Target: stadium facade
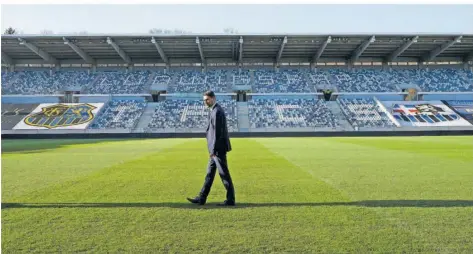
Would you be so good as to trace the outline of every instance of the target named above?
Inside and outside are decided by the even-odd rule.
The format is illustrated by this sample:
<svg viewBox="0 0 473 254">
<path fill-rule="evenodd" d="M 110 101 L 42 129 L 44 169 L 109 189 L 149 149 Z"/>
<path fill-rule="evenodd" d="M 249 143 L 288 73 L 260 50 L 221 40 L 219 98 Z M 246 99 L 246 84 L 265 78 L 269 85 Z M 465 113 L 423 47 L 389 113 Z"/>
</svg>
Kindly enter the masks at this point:
<svg viewBox="0 0 473 254">
<path fill-rule="evenodd" d="M 283 132 L 322 133 L 384 132 L 473 130 L 473 35 L 386 34 L 372 35 L 247 35 L 116 35 L 58 36 L 3 35 L 1 44 L 2 56 L 2 135 L 42 134 L 139 133 L 200 133 L 204 131 L 207 113 L 201 101 L 202 92 L 209 89 L 216 91 L 221 103 L 227 111 L 229 130 L 235 133 L 279 133 Z"/>
</svg>

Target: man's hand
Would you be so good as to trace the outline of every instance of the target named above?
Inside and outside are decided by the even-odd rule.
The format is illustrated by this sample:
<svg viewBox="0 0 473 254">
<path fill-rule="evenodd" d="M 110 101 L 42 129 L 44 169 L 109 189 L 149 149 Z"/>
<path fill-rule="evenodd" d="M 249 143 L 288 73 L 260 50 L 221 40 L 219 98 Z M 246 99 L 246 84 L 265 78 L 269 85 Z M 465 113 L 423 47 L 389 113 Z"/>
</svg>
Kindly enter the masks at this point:
<svg viewBox="0 0 473 254">
<path fill-rule="evenodd" d="M 212 158 L 217 156 L 214 154 L 210 154 L 211 159 Z"/>
</svg>

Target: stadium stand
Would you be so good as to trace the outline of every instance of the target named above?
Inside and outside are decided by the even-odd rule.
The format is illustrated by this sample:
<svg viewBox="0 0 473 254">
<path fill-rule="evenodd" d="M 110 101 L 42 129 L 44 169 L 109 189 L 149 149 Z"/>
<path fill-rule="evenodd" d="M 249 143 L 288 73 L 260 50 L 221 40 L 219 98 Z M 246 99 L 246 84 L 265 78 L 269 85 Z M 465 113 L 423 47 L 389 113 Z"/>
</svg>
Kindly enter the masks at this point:
<svg viewBox="0 0 473 254">
<path fill-rule="evenodd" d="M 130 129 L 134 127 L 143 112 L 144 108 L 146 107 L 146 103 L 141 101 L 131 100 L 111 100 L 106 106 L 102 113 L 98 115 L 97 119 L 91 124 L 90 129 Z"/>
<path fill-rule="evenodd" d="M 62 87 L 60 88 L 65 89 L 68 87 L 78 87 L 82 89 L 94 81 L 94 76 L 89 74 L 87 73 L 89 72 L 81 71 L 61 71 L 57 72 L 53 72 L 53 78 L 55 83 L 57 87 Z"/>
<path fill-rule="evenodd" d="M 127 73 L 125 72 L 113 71 L 111 72 L 98 72 L 94 74 L 95 78 L 93 83 L 91 83 L 86 89 L 86 93 L 93 94 L 138 94 L 143 93 L 147 90 L 145 86 L 148 82 L 151 74 L 149 71 L 138 71 Z"/>
<path fill-rule="evenodd" d="M 158 105 L 155 109 L 155 112 L 151 121 L 148 127 L 150 129 L 166 129 L 170 128 L 183 129 L 203 129 L 207 127 L 209 111 L 201 100 L 185 99 L 168 99 L 158 104 Z M 226 114 L 228 130 L 231 131 L 238 131 L 238 121 L 236 109 L 236 102 L 233 100 L 219 99 L 218 102 L 224 109 Z"/>
<path fill-rule="evenodd" d="M 145 85 L 148 81 L 150 75 L 150 71 L 139 71 L 131 73 L 127 73 L 123 71 L 105 72 L 99 72 L 92 74 L 82 71 L 63 71 L 53 72 L 51 76 L 50 71 L 19 71 L 6 74 L 2 74 L 2 88 L 3 94 L 35 95 L 40 94 L 58 94 L 70 87 L 77 87 L 84 90 L 85 93 L 94 94 L 136 94 L 145 92 Z"/>
<path fill-rule="evenodd" d="M 11 73 L 2 80 L 2 90 L 3 94 L 19 94 L 24 95 L 47 94 L 53 94 L 58 93 L 61 88 L 58 84 L 58 82 L 54 82 L 53 78 L 51 76 L 48 71 L 20 71 L 18 72 Z"/>
<path fill-rule="evenodd" d="M 299 70 L 295 69 L 293 70 L 281 70 L 277 72 L 269 70 L 258 70 L 254 72 L 255 77 L 255 81 L 253 87 L 255 92 L 260 93 L 307 93 L 311 91 L 305 76 L 306 74 L 303 69 Z"/>
<path fill-rule="evenodd" d="M 314 127 L 335 127 L 339 126 L 338 122 L 330 110 L 326 106 L 324 100 L 297 98 L 299 99 L 289 98 L 280 98 L 276 99 L 264 98 L 249 100 L 249 115 L 251 128 L 291 128 Z"/>
<path fill-rule="evenodd" d="M 82 71 L 61 71 L 55 72 L 51 75 L 49 71 L 17 71 L 8 73 L 2 74 L 2 90 L 3 94 L 35 95 L 44 94 L 57 94 L 69 87 L 84 87 L 93 81 L 93 77 L 86 72 Z"/>
<path fill-rule="evenodd" d="M 328 72 L 335 84 L 341 92 L 393 92 L 397 89 L 388 82 L 388 72 L 380 70 L 358 69 L 351 70 L 335 69 L 329 69 Z"/>
<path fill-rule="evenodd" d="M 465 70 L 461 70 L 451 69 L 436 69 L 431 71 L 423 70 L 418 70 L 417 75 L 411 78 L 416 80 L 423 91 L 436 92 L 460 92 L 473 91 L 473 82 L 469 80 Z"/>
<path fill-rule="evenodd" d="M 156 72 L 152 78 L 151 85 L 166 85 L 170 84 L 172 80 L 172 76 L 168 74 L 161 72 Z"/>
<path fill-rule="evenodd" d="M 172 76 L 172 80 L 174 80 L 169 87 L 169 93 L 202 93 L 208 90 L 212 90 L 218 93 L 223 92 L 227 92 L 229 82 L 227 80 L 227 75 L 226 71 L 222 70 L 213 70 L 205 72 L 194 70 L 182 70 L 178 71 L 173 71 L 169 74 Z"/>
<path fill-rule="evenodd" d="M 310 82 L 317 85 L 328 85 L 335 84 L 335 81 L 333 81 L 331 76 L 328 71 L 317 71 L 308 74 L 309 78 L 309 82 Z"/>
<path fill-rule="evenodd" d="M 407 36 L 395 35 L 388 38 L 384 35 L 377 36 L 375 45 L 367 44 L 363 52 L 357 51 L 372 36 L 344 35 L 327 37 L 316 35 L 292 35 L 287 38 L 265 35 L 231 35 L 189 38 L 185 36 L 154 36 L 156 46 L 152 45 L 149 38 L 137 38 L 129 36 L 93 36 L 68 38 L 52 36 L 29 36 L 26 43 L 46 45 L 41 55 L 18 42 L 24 40 L 21 35 L 2 35 L 2 53 L 8 61 L 2 61 L 2 99 L 9 104 L 91 102 L 107 102 L 106 106 L 99 112 L 90 128 L 133 128 L 137 131 L 157 128 L 159 132 L 165 129 L 204 129 L 208 112 L 200 100 L 194 100 L 194 94 L 201 94 L 208 89 L 216 92 L 222 105 L 227 111 L 230 131 L 251 132 L 255 129 L 269 128 L 338 128 L 351 131 L 352 127 L 387 128 L 394 125 L 372 99 L 376 92 L 376 98 L 382 101 L 409 100 L 471 100 L 473 95 L 472 35 L 465 35 L 461 43 L 454 44 L 440 53 L 432 51 L 434 45 L 441 46 L 440 41 L 452 40 L 451 35 L 437 35 L 440 39 L 425 35 L 418 35 L 423 44 L 416 44 L 416 49 L 435 56 L 426 63 L 422 57 L 416 58 L 410 55 L 416 50 L 406 49 L 386 65 L 381 63 L 399 49 L 399 41 L 404 41 Z M 312 97 L 316 89 L 331 90 L 333 101 L 327 103 Z M 84 51 L 93 61 L 63 44 L 63 40 L 68 40 Z M 105 44 L 109 38 L 115 40 L 117 47 L 124 47 L 118 55 Z M 57 62 L 42 61 L 48 54 L 55 57 Z M 221 100 L 222 93 L 231 93 L 234 97 Z M 409 97 L 405 97 L 406 88 L 417 88 L 417 92 L 409 89 Z M 324 47 L 322 41 L 335 41 Z M 55 46 L 59 38 L 62 47 Z M 113 97 L 122 101 L 108 101 Z M 200 51 L 195 41 L 203 47 Z M 137 100 L 149 101 L 148 105 Z M 162 47 L 155 52 L 155 46 Z M 418 62 L 413 67 L 411 62 Z M 155 53 L 149 54 L 150 49 Z"/>
<path fill-rule="evenodd" d="M 395 127 L 394 123 L 387 117 L 385 113 L 381 111 L 379 107 L 373 99 L 346 99 L 342 98 L 337 100 L 341 107 L 342 111 L 345 115 L 348 120 L 354 127 L 365 128 L 376 128 Z"/>
<path fill-rule="evenodd" d="M 232 70 L 210 70 L 205 73 L 193 70 L 182 70 L 172 71 L 167 74 L 145 70 L 136 71 L 127 73 L 123 71 L 101 71 L 89 74 L 84 71 L 58 71 L 50 75 L 49 71 L 21 71 L 2 73 L 2 88 L 3 94 L 19 94 L 24 95 L 47 94 L 57 94 L 69 87 L 77 87 L 87 94 L 135 94 L 146 93 L 150 85 L 160 84 L 169 85 L 168 93 L 201 93 L 207 90 L 212 90 L 218 93 L 228 92 L 230 85 L 252 85 L 254 93 L 306 93 L 311 92 L 311 85 L 335 85 L 340 92 L 394 92 L 399 90 L 396 85 L 410 85 L 417 86 L 427 92 L 473 92 L 473 72 L 456 69 L 443 69 L 425 70 L 411 69 L 390 71 L 357 69 L 353 70 L 333 69 L 327 69 L 310 72 L 306 69 L 281 70 L 277 72 L 263 69 L 254 71 L 254 80 L 252 84 L 250 72 L 246 71 Z"/>
<path fill-rule="evenodd" d="M 473 100 L 451 100 L 447 101 L 449 104 L 454 105 L 473 105 Z"/>
<path fill-rule="evenodd" d="M 232 78 L 231 83 L 233 86 L 240 85 L 250 85 L 251 83 L 251 78 L 250 74 L 248 70 L 233 70 L 229 72 Z"/>
</svg>

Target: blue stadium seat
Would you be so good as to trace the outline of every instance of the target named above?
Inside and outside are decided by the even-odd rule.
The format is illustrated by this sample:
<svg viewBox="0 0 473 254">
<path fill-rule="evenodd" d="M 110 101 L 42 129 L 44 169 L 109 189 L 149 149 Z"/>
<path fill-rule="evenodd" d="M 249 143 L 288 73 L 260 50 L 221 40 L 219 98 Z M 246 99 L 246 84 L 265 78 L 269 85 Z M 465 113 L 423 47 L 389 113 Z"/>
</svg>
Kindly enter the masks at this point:
<svg viewBox="0 0 473 254">
<path fill-rule="evenodd" d="M 349 122 L 355 127 L 366 127 L 370 128 L 374 127 L 379 128 L 394 127 L 394 124 L 388 117 L 379 107 L 373 99 L 346 99 L 342 98 L 337 100 L 341 107 L 342 111 L 346 117 Z"/>
<path fill-rule="evenodd" d="M 231 86 L 240 85 L 248 85 L 252 87 L 252 92 L 261 93 L 310 93 L 314 85 L 332 85 L 338 87 L 339 92 L 393 92 L 401 90 L 396 86 L 403 85 L 410 85 L 417 86 L 424 91 L 431 92 L 473 92 L 473 72 L 460 69 L 450 69 L 446 68 L 433 70 L 417 69 L 394 70 L 390 71 L 366 69 L 321 69 L 314 72 L 304 68 L 291 70 L 282 69 L 278 72 L 271 69 L 241 70 L 216 69 L 205 72 L 198 70 L 172 70 L 168 73 L 146 70 L 138 70 L 130 72 L 120 71 L 98 71 L 90 74 L 85 71 L 58 71 L 51 74 L 49 70 L 25 70 L 6 73 L 2 71 L 2 88 L 3 94 L 17 94 L 28 95 L 60 93 L 70 86 L 82 89 L 82 93 L 91 94 L 136 94 L 147 93 L 150 85 L 168 85 L 168 93 L 201 93 L 207 90 L 212 90 L 218 93 L 228 92 Z"/>
<path fill-rule="evenodd" d="M 437 69 L 431 70 L 419 69 L 421 70 L 414 69 L 410 70 L 394 70 L 390 76 L 394 78 L 392 79 L 404 83 L 409 83 L 418 85 L 421 90 L 427 92 L 464 92 L 473 91 L 473 72 L 457 69 Z"/>
<path fill-rule="evenodd" d="M 335 69 L 331 69 L 327 72 L 331 76 L 330 81 L 331 79 L 341 92 L 392 92 L 397 90 L 393 85 L 388 82 L 388 72 L 380 70 L 359 69 L 349 70 Z"/>
<path fill-rule="evenodd" d="M 136 94 L 145 93 L 147 88 L 145 85 L 147 85 L 151 74 L 150 71 L 136 71 L 127 73 L 125 72 L 114 71 L 112 72 L 97 72 L 93 74 L 95 81 L 88 86 L 85 93 L 96 94 Z"/>
<path fill-rule="evenodd" d="M 233 86 L 240 85 L 250 85 L 251 83 L 251 77 L 249 71 L 245 70 L 232 70 L 230 73 L 231 77 L 231 81 L 230 82 Z"/>
<path fill-rule="evenodd" d="M 249 110 L 250 128 L 290 128 L 313 127 L 338 127 L 339 123 L 330 110 L 328 109 L 323 100 L 311 99 L 303 99 L 283 98 L 273 99 L 267 98 L 259 99 L 249 100 Z"/>
<path fill-rule="evenodd" d="M 129 129 L 134 128 L 142 114 L 146 106 L 145 102 L 134 100 L 115 100 L 108 102 L 108 103 L 102 113 L 97 116 L 97 118 L 89 128 L 94 129 Z"/>
<path fill-rule="evenodd" d="M 202 93 L 208 90 L 211 90 L 218 93 L 227 92 L 228 87 L 229 83 L 227 80 L 227 72 L 223 70 L 218 70 L 208 71 L 204 73 L 202 71 L 192 70 L 182 70 L 180 71 L 171 71 L 170 74 L 173 78 L 173 82 L 171 82 L 168 91 L 170 93 Z"/>
<path fill-rule="evenodd" d="M 311 92 L 311 90 L 306 77 L 308 71 L 300 70 L 281 70 L 277 72 L 270 70 L 258 70 L 254 72 L 255 80 L 253 88 L 254 92 L 261 93 L 307 93 Z"/>
<path fill-rule="evenodd" d="M 166 129 L 170 128 L 187 129 L 202 129 L 207 127 L 209 110 L 203 103 L 201 100 L 170 99 L 168 99 L 158 104 L 152 119 L 148 127 L 151 129 Z M 238 131 L 238 121 L 236 107 L 236 102 L 233 100 L 218 100 L 218 103 L 224 108 L 227 119 L 227 126 L 229 131 Z"/>
</svg>

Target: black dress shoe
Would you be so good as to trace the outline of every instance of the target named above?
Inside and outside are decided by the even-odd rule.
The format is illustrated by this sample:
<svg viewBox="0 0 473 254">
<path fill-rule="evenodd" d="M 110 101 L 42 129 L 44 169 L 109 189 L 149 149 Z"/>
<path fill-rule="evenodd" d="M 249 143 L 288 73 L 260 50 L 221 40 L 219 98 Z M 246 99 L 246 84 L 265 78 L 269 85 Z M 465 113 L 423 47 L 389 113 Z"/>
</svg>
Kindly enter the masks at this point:
<svg viewBox="0 0 473 254">
<path fill-rule="evenodd" d="M 218 206 L 235 206 L 235 202 L 225 200 L 223 203 L 220 203 L 216 205 Z"/>
<path fill-rule="evenodd" d="M 206 198 L 203 198 L 199 196 L 194 197 L 196 198 L 187 198 L 188 201 L 195 204 L 204 205 L 206 202 Z"/>
</svg>

